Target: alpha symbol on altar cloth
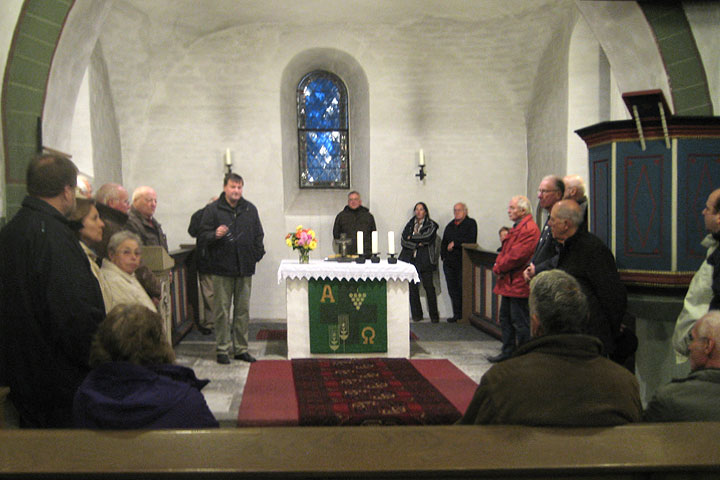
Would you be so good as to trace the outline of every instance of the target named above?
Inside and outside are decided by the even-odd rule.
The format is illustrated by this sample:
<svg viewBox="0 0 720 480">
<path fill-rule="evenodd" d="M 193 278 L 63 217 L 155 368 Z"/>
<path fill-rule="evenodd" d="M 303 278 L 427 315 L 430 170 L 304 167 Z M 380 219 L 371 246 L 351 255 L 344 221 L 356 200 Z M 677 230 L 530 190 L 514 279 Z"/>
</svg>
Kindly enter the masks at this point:
<svg viewBox="0 0 720 480">
<path fill-rule="evenodd" d="M 349 293 L 348 295 L 357 311 L 358 309 L 359 311 L 367 295 L 366 293 Z"/>
<path fill-rule="evenodd" d="M 326 303 L 326 299 L 329 299 L 329 303 L 336 303 L 335 299 L 334 298 L 331 286 L 329 284 L 325 284 L 323 288 L 322 297 L 321 295 L 320 303 Z"/>
</svg>

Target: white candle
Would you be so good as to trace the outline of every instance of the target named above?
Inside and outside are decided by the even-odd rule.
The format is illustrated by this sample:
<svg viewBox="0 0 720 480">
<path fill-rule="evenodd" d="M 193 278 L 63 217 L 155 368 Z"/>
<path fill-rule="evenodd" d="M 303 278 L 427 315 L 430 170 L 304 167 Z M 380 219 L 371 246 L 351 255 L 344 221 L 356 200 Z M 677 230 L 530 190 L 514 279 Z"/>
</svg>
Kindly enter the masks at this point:
<svg viewBox="0 0 720 480">
<path fill-rule="evenodd" d="M 394 241 L 394 232 L 389 230 L 388 235 L 388 254 L 395 254 Z"/>
<path fill-rule="evenodd" d="M 377 254 L 378 252 L 378 232 L 376 231 L 372 231 L 371 236 L 371 244 L 372 254 Z"/>
<path fill-rule="evenodd" d="M 419 152 L 419 165 L 421 166 L 425 165 L 425 162 L 423 149 L 420 149 Z"/>
<path fill-rule="evenodd" d="M 232 165 L 232 163 L 231 152 L 229 148 L 227 150 L 226 148 L 225 159 L 225 164 L 228 166 Z"/>
<path fill-rule="evenodd" d="M 363 255 L 363 232 L 358 230 L 357 235 L 357 254 L 359 255 Z"/>
</svg>

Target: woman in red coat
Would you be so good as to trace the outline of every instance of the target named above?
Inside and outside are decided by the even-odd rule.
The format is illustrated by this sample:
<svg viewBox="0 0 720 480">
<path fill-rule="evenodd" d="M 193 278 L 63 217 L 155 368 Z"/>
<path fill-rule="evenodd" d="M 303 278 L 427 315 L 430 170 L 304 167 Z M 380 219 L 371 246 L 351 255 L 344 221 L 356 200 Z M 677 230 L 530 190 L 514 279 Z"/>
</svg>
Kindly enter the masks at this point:
<svg viewBox="0 0 720 480">
<path fill-rule="evenodd" d="M 510 201 L 508 207 L 508 216 L 515 224 L 502 242 L 501 250 L 492 271 L 497 275 L 497 281 L 494 289 L 494 293 L 502 296 L 499 315 L 502 335 L 502 349 L 499 355 L 487 358 L 492 362 L 498 362 L 510 357 L 517 347 L 530 340 L 530 331 L 528 306 L 529 286 L 523 277 L 523 271 L 530 262 L 539 239 L 540 233 L 538 228 L 531 215 L 531 205 L 526 196 L 515 196 Z"/>
</svg>

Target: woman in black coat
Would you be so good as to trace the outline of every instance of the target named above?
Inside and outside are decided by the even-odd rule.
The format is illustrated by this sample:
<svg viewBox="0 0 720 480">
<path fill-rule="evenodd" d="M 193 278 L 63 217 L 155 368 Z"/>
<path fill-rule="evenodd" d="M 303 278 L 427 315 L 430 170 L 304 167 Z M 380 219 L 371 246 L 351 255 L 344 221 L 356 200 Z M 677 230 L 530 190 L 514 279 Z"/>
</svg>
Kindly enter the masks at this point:
<svg viewBox="0 0 720 480">
<path fill-rule="evenodd" d="M 424 202 L 418 202 L 414 209 L 415 216 L 409 220 L 404 229 L 401 238 L 402 250 L 398 259 L 415 265 L 427 295 L 427 300 L 430 317 L 433 323 L 437 323 L 439 319 L 436 294 L 433 282 L 433 273 L 437 266 L 438 259 L 436 242 L 437 238 L 438 224 L 430 219 L 428 208 Z M 423 314 L 419 294 L 419 285 L 411 282 L 409 286 L 409 291 L 411 314 L 414 321 L 422 321 Z"/>
</svg>

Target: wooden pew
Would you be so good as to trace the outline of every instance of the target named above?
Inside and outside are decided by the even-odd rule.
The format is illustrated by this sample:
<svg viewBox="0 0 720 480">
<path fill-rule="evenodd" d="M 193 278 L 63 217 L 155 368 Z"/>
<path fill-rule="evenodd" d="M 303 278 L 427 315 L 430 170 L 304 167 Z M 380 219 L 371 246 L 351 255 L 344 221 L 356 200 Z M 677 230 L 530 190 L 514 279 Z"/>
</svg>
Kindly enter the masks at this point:
<svg viewBox="0 0 720 480">
<path fill-rule="evenodd" d="M 507 477 L 527 479 L 572 478 L 593 479 L 720 478 L 719 423 L 643 424 L 609 428 L 535 428 L 515 426 L 380 427 L 310 427 L 226 429 L 198 431 L 148 431 L 98 432 L 78 430 L 0 430 L 0 477 L 95 478 L 298 478 L 345 479 L 350 477 L 378 479 L 459 478 L 496 478 Z"/>
</svg>

